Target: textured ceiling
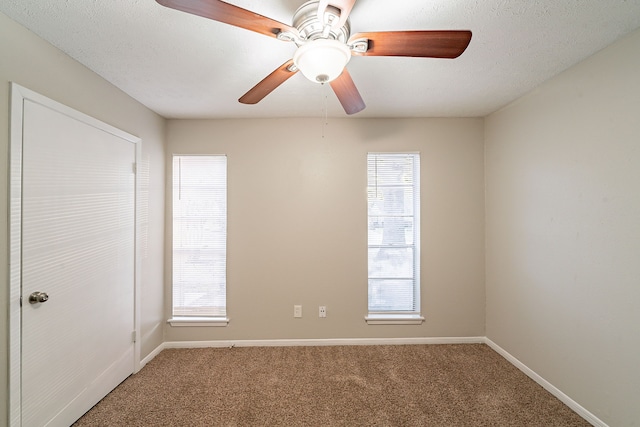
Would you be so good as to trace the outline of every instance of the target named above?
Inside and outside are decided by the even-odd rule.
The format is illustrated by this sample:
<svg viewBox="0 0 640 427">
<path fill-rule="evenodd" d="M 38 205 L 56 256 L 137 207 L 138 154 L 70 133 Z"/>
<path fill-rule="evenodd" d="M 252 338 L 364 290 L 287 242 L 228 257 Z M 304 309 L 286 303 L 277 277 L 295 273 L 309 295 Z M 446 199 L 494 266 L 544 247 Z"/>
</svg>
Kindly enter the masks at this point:
<svg viewBox="0 0 640 427">
<path fill-rule="evenodd" d="M 485 116 L 534 88 L 544 81 L 601 49 L 640 26 L 640 0 L 404 0 L 400 1 L 358 0 L 350 16 L 352 33 L 365 31 L 467 29 L 474 33 L 467 50 L 457 59 L 440 59 L 377 57 L 353 57 L 348 68 L 367 106 L 365 110 L 352 117 L 456 117 Z M 292 57 L 296 45 L 252 32 L 166 8 L 151 0 L 0 0 L 0 11 L 25 26 L 151 109 L 168 118 L 291 117 L 346 116 L 330 87 L 312 83 L 298 73 L 256 105 L 242 105 L 236 100 L 273 70 Z M 233 4 L 288 24 L 294 12 L 305 0 L 228 0 Z"/>
</svg>

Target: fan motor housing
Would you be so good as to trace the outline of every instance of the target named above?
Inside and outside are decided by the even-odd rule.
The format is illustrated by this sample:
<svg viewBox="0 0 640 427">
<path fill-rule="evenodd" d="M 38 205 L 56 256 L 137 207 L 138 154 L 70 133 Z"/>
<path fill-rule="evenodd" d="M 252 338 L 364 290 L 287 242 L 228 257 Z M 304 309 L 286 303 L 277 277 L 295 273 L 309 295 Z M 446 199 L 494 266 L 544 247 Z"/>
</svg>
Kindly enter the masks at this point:
<svg viewBox="0 0 640 427">
<path fill-rule="evenodd" d="M 324 19 L 321 21 L 318 17 L 318 7 L 319 1 L 308 1 L 298 8 L 293 17 L 293 25 L 298 31 L 301 39 L 309 41 L 322 38 L 336 40 L 346 43 L 350 35 L 350 23 L 348 19 L 342 27 L 335 29 L 331 26 L 331 22 L 337 22 L 340 17 L 340 10 L 332 5 L 328 6 L 324 14 Z M 325 29 L 329 29 L 327 34 Z"/>
</svg>

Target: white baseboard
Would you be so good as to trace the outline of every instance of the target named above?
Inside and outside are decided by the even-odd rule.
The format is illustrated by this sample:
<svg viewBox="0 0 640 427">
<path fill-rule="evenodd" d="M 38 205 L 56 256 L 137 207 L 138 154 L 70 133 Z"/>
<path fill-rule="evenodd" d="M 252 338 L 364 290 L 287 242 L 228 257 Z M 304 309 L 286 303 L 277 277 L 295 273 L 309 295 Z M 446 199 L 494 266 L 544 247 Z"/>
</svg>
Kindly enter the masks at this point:
<svg viewBox="0 0 640 427">
<path fill-rule="evenodd" d="M 166 348 L 165 343 L 162 343 L 157 347 L 148 355 L 140 361 L 140 365 L 139 368 L 141 369 L 148 363 L 157 356 L 160 352 Z"/>
<path fill-rule="evenodd" d="M 334 339 L 285 339 L 263 340 L 231 340 L 209 341 L 182 341 L 164 342 L 165 348 L 176 348 L 237 347 L 269 347 L 300 346 L 342 346 L 365 345 L 405 345 L 428 344 L 460 344 L 485 343 L 485 337 L 416 337 L 414 338 L 356 338 Z"/>
<path fill-rule="evenodd" d="M 501 347 L 488 338 L 485 338 L 485 343 L 516 367 L 569 407 L 579 415 L 594 426 L 599 427 L 608 427 L 608 425 L 568 396 L 549 382 L 535 372 L 520 361 Z"/>
<path fill-rule="evenodd" d="M 297 346 L 326 346 L 349 345 L 393 345 L 438 344 L 472 344 L 485 343 L 485 337 L 418 337 L 414 338 L 369 338 L 347 339 L 286 339 L 264 340 L 225 340 L 203 341 L 177 341 L 163 342 L 140 362 L 140 369 L 154 358 L 163 350 L 167 348 L 207 348 L 252 347 Z"/>
</svg>

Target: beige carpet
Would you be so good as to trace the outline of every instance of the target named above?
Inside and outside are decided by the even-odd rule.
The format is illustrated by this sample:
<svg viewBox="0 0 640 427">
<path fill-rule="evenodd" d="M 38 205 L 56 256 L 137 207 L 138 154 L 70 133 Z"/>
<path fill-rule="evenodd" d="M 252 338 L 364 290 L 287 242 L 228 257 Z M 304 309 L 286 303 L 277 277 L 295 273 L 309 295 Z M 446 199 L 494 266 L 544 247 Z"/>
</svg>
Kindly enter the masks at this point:
<svg viewBox="0 0 640 427">
<path fill-rule="evenodd" d="M 172 349 L 163 351 L 137 374 L 130 377 L 79 420 L 74 426 L 532 426 L 590 426 L 587 422 L 487 346 L 482 344 L 457 345 L 351 346 L 319 347 L 264 347 L 209 349 Z"/>
</svg>

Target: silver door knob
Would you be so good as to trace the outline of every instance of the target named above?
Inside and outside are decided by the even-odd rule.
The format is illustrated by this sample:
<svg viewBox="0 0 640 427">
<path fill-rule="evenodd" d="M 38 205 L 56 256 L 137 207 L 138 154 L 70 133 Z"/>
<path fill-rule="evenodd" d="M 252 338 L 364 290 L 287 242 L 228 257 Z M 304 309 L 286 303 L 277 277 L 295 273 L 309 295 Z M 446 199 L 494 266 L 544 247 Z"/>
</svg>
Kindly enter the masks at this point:
<svg viewBox="0 0 640 427">
<path fill-rule="evenodd" d="M 37 291 L 32 293 L 29 296 L 29 303 L 32 304 L 43 303 L 47 301 L 49 297 L 48 296 L 45 292 L 41 292 Z"/>
</svg>

